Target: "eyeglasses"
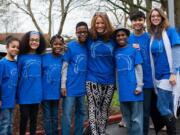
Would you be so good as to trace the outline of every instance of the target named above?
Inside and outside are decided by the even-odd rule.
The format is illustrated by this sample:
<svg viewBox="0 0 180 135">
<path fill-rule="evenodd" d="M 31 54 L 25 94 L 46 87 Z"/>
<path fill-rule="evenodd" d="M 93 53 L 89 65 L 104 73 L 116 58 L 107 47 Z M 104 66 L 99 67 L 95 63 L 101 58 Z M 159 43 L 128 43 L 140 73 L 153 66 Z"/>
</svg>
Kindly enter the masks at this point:
<svg viewBox="0 0 180 135">
<path fill-rule="evenodd" d="M 162 16 L 158 15 L 152 15 L 151 18 L 160 18 Z"/>
<path fill-rule="evenodd" d="M 30 42 L 34 42 L 32 41 L 36 42 L 39 42 L 41 40 L 38 39 L 30 38 Z"/>
</svg>

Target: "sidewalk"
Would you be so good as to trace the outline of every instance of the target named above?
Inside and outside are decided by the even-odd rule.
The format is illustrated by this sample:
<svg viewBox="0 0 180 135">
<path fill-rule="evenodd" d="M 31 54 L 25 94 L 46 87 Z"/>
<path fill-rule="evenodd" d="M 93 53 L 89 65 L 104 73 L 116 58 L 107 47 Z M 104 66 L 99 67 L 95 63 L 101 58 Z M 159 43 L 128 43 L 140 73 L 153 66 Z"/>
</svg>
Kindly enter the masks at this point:
<svg viewBox="0 0 180 135">
<path fill-rule="evenodd" d="M 118 123 L 116 123 L 108 125 L 107 130 L 108 135 L 126 135 L 126 128 L 122 127 L 119 127 Z M 180 117 L 177 121 L 177 126 L 176 124 L 177 129 L 177 133 L 178 131 L 177 135 L 180 135 Z M 149 135 L 156 135 L 154 129 L 150 129 L 149 131 Z M 167 135 L 165 131 L 162 131 L 157 134 L 159 135 Z"/>
<path fill-rule="evenodd" d="M 108 135 L 126 135 L 126 128 L 120 127 L 119 127 L 118 123 L 119 123 L 122 117 L 121 114 L 117 114 L 117 115 L 110 116 L 108 121 L 109 125 L 107 127 L 107 131 Z M 176 135 L 180 134 L 180 119 L 178 119 L 177 122 L 177 128 L 178 134 Z M 155 133 L 153 129 L 150 129 L 149 135 L 155 135 Z M 44 132 L 42 131 L 37 131 L 37 135 L 44 135 Z M 158 135 L 166 135 L 166 132 L 165 131 L 161 131 Z M 88 125 L 87 121 L 85 124 L 85 127 L 89 126 Z M 26 135 L 29 135 L 29 133 L 26 133 Z M 87 133 L 86 135 L 88 135 Z"/>
</svg>

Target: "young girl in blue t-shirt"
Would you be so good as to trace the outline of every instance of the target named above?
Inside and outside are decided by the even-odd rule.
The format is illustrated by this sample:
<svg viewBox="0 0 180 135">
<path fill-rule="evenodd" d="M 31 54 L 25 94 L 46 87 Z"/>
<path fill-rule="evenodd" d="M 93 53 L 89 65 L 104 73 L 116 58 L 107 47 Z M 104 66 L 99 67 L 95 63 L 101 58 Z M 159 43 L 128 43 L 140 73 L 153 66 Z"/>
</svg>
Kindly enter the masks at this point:
<svg viewBox="0 0 180 135">
<path fill-rule="evenodd" d="M 62 59 L 63 57 L 62 56 L 64 45 L 64 38 L 58 35 L 55 35 L 51 38 L 50 43 L 52 48 L 52 52 L 51 53 L 47 53 L 42 56 L 42 78 L 43 98 L 42 106 L 43 110 L 43 116 L 45 133 L 48 135 L 58 135 L 58 105 L 60 97 L 60 87 L 61 77 Z"/>
<path fill-rule="evenodd" d="M 0 135 L 4 135 L 9 134 L 7 135 L 13 134 L 12 130 L 13 118 L 13 111 L 15 104 L 15 96 L 17 88 L 18 75 L 17 68 L 17 63 L 15 59 L 15 58 L 19 52 L 19 46 L 20 42 L 18 39 L 11 36 L 10 35 L 7 39 L 7 43 L 6 47 L 7 51 L 7 55 L 3 58 L 0 61 Z"/>
<path fill-rule="evenodd" d="M 17 100 L 20 106 L 20 135 L 25 135 L 28 119 L 30 119 L 30 134 L 35 134 L 36 130 L 37 117 L 39 104 L 42 100 L 42 84 L 41 86 L 42 78 L 42 74 L 41 69 L 42 65 L 41 58 L 41 53 L 43 53 L 45 49 L 45 41 L 42 34 L 38 32 L 34 31 L 30 31 L 25 34 L 22 39 L 20 47 L 20 54 L 18 57 L 18 67 L 19 79 L 17 95 Z"/>
<path fill-rule="evenodd" d="M 176 29 L 169 26 L 169 23 L 167 18 L 163 11 L 160 9 L 154 8 L 156 9 L 151 10 L 149 18 L 150 26 L 151 39 L 150 46 L 150 51 L 151 61 L 152 73 L 157 95 L 157 107 L 162 117 L 167 128 L 167 134 L 174 135 L 176 134 L 176 125 L 173 108 L 173 97 L 172 93 L 173 87 L 176 83 L 176 73 L 174 65 L 173 66 L 172 48 L 180 45 L 180 39 Z"/>
</svg>

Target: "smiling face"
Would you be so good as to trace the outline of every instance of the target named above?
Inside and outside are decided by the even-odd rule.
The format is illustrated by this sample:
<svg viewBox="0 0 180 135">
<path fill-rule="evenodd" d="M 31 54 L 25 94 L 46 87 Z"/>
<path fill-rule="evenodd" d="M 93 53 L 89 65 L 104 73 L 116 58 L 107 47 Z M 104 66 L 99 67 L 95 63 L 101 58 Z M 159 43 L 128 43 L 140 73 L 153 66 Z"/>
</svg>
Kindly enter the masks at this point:
<svg viewBox="0 0 180 135">
<path fill-rule="evenodd" d="M 40 39 L 39 35 L 33 34 L 35 35 L 31 35 L 29 40 L 30 52 L 34 53 L 36 51 L 40 44 Z"/>
<path fill-rule="evenodd" d="M 128 37 L 126 33 L 123 31 L 119 31 L 118 33 L 117 31 L 116 38 L 116 42 L 117 42 L 119 47 L 123 47 L 126 46 Z"/>
<path fill-rule="evenodd" d="M 154 12 L 153 10 L 150 16 L 150 20 L 153 25 L 156 26 L 160 25 L 160 24 L 162 20 L 162 18 L 158 11 L 154 10 Z"/>
<path fill-rule="evenodd" d="M 95 22 L 95 29 L 97 33 L 102 34 L 105 32 L 106 26 L 104 21 L 101 17 L 97 17 L 96 21 Z"/>
<path fill-rule="evenodd" d="M 132 26 L 135 31 L 143 31 L 144 30 L 144 26 L 145 20 L 143 17 L 139 17 L 139 18 L 132 20 Z"/>
<path fill-rule="evenodd" d="M 83 43 L 87 40 L 88 34 L 88 30 L 87 26 L 81 25 L 83 26 L 78 26 L 76 29 L 76 33 L 77 39 L 79 43 Z"/>
<path fill-rule="evenodd" d="M 64 41 L 63 43 L 62 39 L 58 38 L 56 38 L 52 44 L 52 50 L 54 55 L 60 55 L 63 50 L 64 45 Z"/>
<path fill-rule="evenodd" d="M 11 42 L 7 45 L 7 52 L 9 56 L 9 57 L 14 58 L 17 54 L 18 56 L 19 50 L 19 42 L 15 40 Z"/>
</svg>

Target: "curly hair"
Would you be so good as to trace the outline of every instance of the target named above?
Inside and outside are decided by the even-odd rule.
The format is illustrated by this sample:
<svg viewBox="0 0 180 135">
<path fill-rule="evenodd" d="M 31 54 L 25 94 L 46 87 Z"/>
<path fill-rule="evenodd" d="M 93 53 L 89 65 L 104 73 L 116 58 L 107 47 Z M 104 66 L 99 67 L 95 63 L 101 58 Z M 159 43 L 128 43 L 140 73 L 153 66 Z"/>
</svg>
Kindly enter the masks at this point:
<svg viewBox="0 0 180 135">
<path fill-rule="evenodd" d="M 29 45 L 30 35 L 32 31 L 27 32 L 22 38 L 21 41 L 20 50 L 20 54 L 25 54 L 29 53 L 31 48 L 30 47 Z M 39 33 L 40 41 L 39 42 L 39 46 L 36 51 L 37 54 L 41 54 L 45 51 L 46 47 L 46 43 L 44 37 L 41 33 Z"/>
<path fill-rule="evenodd" d="M 92 37 L 93 40 L 96 40 L 98 38 L 98 34 L 95 27 L 96 21 L 98 17 L 102 18 L 102 20 L 103 20 L 105 24 L 105 28 L 106 28 L 104 33 L 103 34 L 103 38 L 105 41 L 109 41 L 109 40 L 112 36 L 114 29 L 109 19 L 108 15 L 104 12 L 96 12 L 93 17 L 91 22 L 91 26 L 90 33 Z"/>
<path fill-rule="evenodd" d="M 57 34 L 53 36 L 52 36 L 50 40 L 51 48 L 53 44 L 55 40 L 56 39 L 60 39 L 64 44 L 64 38 L 61 36 Z"/>
</svg>

